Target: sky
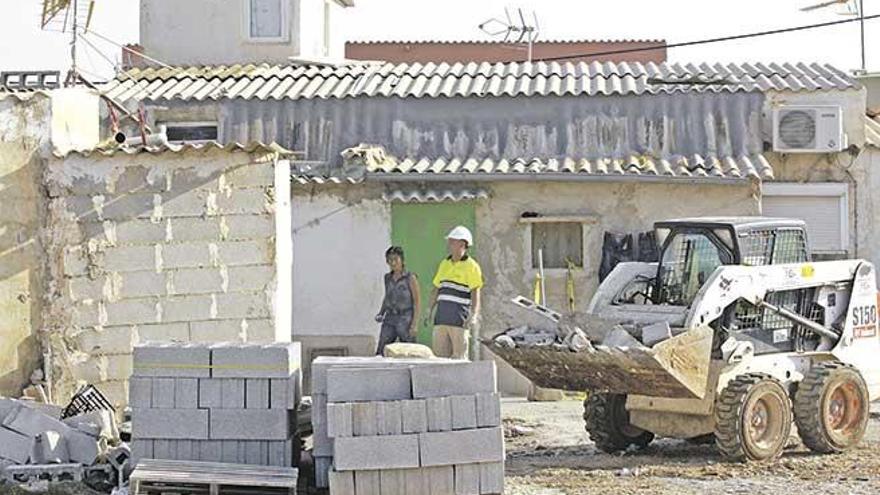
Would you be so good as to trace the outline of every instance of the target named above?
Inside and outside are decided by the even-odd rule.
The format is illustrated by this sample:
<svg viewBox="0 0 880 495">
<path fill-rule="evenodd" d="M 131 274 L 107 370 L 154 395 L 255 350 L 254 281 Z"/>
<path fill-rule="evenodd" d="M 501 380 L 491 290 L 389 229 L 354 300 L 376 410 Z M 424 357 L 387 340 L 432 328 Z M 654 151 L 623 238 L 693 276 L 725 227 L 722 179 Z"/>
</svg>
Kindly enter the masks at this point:
<svg viewBox="0 0 880 495">
<path fill-rule="evenodd" d="M 838 6 L 807 13 L 798 10 L 819 0 L 529 0 L 356 0 L 356 7 L 345 10 L 340 31 L 346 40 L 475 40 L 492 39 L 477 28 L 480 23 L 493 17 L 503 17 L 505 7 L 519 7 L 538 15 L 541 39 L 664 39 L 673 43 L 846 19 Z M 814 62 L 830 63 L 843 70 L 859 69 L 861 60 L 858 22 L 803 32 L 669 50 L 669 60 L 675 62 Z M 67 69 L 70 58 L 69 35 L 39 29 L 40 0 L 0 0 L 4 14 L 0 19 L 0 70 Z M 97 0 L 91 29 L 116 43 L 138 42 L 138 7 L 141 0 Z M 82 69 L 87 75 L 107 77 L 113 73 L 112 64 L 102 57 L 118 60 L 120 49 L 109 42 L 95 41 L 96 47 L 82 46 L 79 53 Z M 866 21 L 867 70 L 880 71 L 880 19 Z M 880 14 L 880 0 L 865 0 L 866 15 Z"/>
</svg>

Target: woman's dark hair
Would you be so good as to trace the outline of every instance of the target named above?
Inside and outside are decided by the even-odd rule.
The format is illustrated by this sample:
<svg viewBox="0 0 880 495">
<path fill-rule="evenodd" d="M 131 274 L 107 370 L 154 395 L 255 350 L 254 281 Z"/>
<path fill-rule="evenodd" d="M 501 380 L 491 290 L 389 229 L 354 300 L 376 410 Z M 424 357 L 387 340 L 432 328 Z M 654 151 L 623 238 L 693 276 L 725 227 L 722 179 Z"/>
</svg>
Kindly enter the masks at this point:
<svg viewBox="0 0 880 495">
<path fill-rule="evenodd" d="M 386 260 L 389 256 L 395 255 L 400 257 L 401 261 L 405 260 L 403 247 L 398 246 L 391 246 L 386 250 L 385 255 Z"/>
</svg>

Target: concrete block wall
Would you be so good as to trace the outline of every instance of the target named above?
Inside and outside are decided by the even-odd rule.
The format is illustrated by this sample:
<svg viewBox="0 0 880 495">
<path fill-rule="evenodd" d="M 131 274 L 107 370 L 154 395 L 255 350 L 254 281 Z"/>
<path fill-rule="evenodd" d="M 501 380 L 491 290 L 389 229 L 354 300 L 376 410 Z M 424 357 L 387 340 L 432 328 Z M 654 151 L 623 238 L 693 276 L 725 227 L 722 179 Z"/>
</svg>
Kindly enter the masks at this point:
<svg viewBox="0 0 880 495">
<path fill-rule="evenodd" d="M 312 363 L 312 381 L 315 475 L 319 487 L 329 487 L 331 495 L 422 493 L 427 485 L 432 493 L 498 494 L 503 492 L 504 463 L 505 455 L 495 365 L 490 361 L 473 363 L 468 361 L 371 358 L 319 358 Z"/>
<path fill-rule="evenodd" d="M 296 411 L 300 403 L 301 391 L 300 347 L 298 343 L 275 344 L 234 344 L 151 343 L 134 347 L 134 373 L 130 380 L 130 405 L 132 409 L 132 451 L 134 460 L 146 458 L 223 462 L 291 467 L 298 463 L 300 446 L 296 425 Z"/>
<path fill-rule="evenodd" d="M 50 161 L 46 176 L 49 199 L 50 250 L 57 287 L 46 320 L 66 336 L 73 346 L 58 353 L 70 356 L 58 371 L 59 382 L 90 381 L 109 396 L 117 406 L 125 405 L 127 377 L 131 374 L 132 347 L 140 342 L 156 341 L 203 342 L 261 342 L 290 341 L 291 256 L 289 218 L 289 164 L 264 150 L 206 148 L 157 153 L 72 154 Z M 279 221 L 288 234 L 279 236 Z"/>
</svg>

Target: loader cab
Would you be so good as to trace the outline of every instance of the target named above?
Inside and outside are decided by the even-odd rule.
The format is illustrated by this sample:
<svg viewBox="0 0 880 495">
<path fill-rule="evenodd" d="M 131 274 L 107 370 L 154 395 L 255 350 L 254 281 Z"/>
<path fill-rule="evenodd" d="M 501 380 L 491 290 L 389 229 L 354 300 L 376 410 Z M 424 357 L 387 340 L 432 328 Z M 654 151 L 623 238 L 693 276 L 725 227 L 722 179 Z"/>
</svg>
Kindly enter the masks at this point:
<svg viewBox="0 0 880 495">
<path fill-rule="evenodd" d="M 664 221 L 654 225 L 660 256 L 657 274 L 651 292 L 651 303 L 675 306 L 689 306 L 703 285 L 718 267 L 724 265 L 760 266 L 764 265 L 806 262 L 810 257 L 804 221 L 755 217 L 735 218 L 707 218 Z"/>
</svg>

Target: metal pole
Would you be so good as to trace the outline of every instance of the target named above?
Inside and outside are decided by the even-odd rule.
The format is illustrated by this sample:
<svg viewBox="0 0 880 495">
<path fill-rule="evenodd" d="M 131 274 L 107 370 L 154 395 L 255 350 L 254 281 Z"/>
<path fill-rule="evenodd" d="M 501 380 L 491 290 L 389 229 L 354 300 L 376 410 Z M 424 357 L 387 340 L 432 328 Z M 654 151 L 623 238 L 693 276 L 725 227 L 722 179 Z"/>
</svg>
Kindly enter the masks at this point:
<svg viewBox="0 0 880 495">
<path fill-rule="evenodd" d="M 68 76 L 68 86 L 72 86 L 76 84 L 77 76 L 77 51 L 78 31 L 78 0 L 72 0 L 72 7 L 73 11 L 72 28 L 71 55 L 71 67 Z"/>
<path fill-rule="evenodd" d="M 539 270 L 541 299 L 538 303 L 545 306 L 547 305 L 546 300 L 545 280 L 544 275 L 543 249 L 539 249 L 538 253 L 539 261 Z"/>
<path fill-rule="evenodd" d="M 864 0 L 859 0 L 859 9 L 861 36 L 861 69 L 864 74 L 866 71 L 866 55 L 865 32 L 865 21 Z"/>
</svg>

